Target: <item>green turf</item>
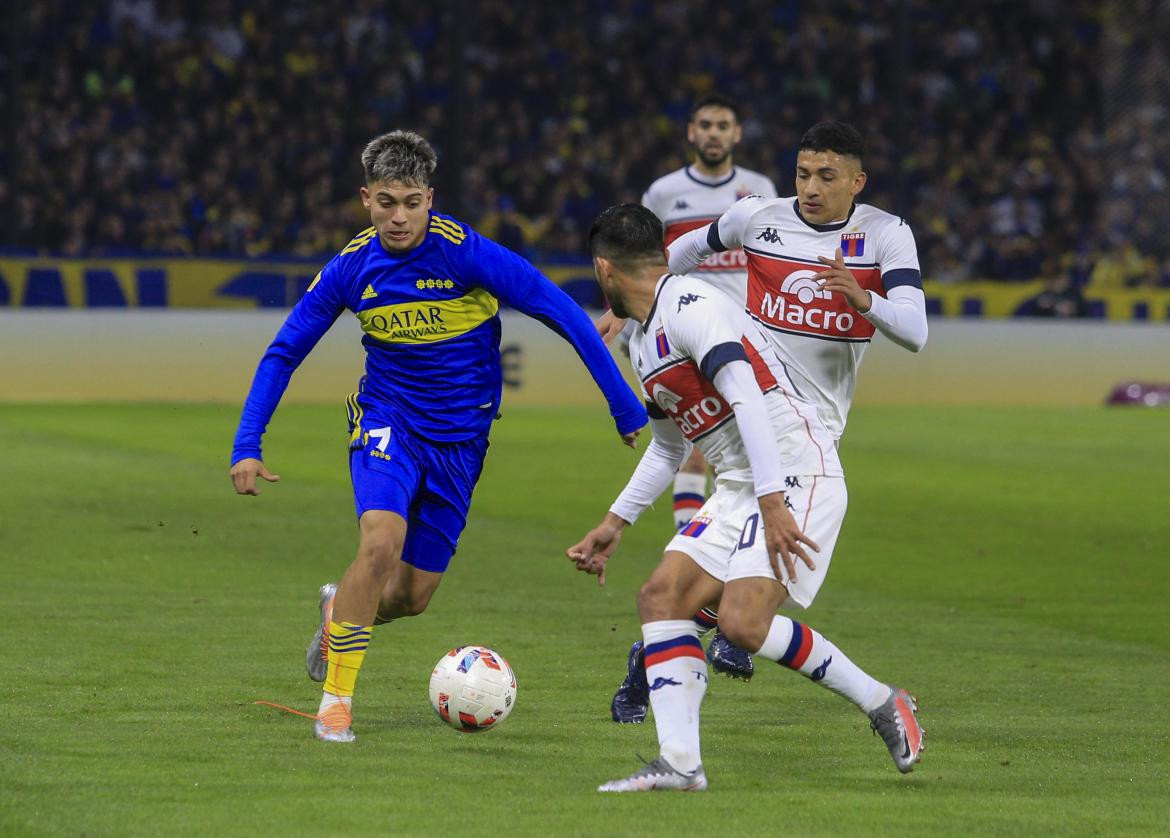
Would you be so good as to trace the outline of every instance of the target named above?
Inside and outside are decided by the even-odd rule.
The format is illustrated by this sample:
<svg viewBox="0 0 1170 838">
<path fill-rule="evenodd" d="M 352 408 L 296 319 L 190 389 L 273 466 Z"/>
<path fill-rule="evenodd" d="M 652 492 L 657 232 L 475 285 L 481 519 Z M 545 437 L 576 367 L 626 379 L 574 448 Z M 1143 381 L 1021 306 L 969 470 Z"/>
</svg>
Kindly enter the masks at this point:
<svg viewBox="0 0 1170 838">
<path fill-rule="evenodd" d="M 234 496 L 225 460 L 238 408 L 210 406 L 0 406 L 0 602 L 3 606 L 0 753 L 0 834 L 347 834 L 509 835 L 1079 833 L 1165 833 L 1170 827 L 1170 513 L 1170 415 L 1143 410 L 875 408 L 855 410 L 843 451 L 852 505 L 827 584 L 806 619 L 874 674 L 911 688 L 920 698 L 930 748 L 912 776 L 899 776 L 863 716 L 842 700 L 769 663 L 750 685 L 713 678 L 704 709 L 704 760 L 712 786 L 706 794 L 599 796 L 595 784 L 637 768 L 635 753 L 655 754 L 654 727 L 618 727 L 608 720 L 608 701 L 638 627 L 632 601 L 668 534 L 667 503 L 630 532 L 603 588 L 573 570 L 561 551 L 599 517 L 635 462 L 598 415 L 564 410 L 510 410 L 498 425 L 460 553 L 427 614 L 378 631 L 358 685 L 356 747 L 317 744 L 304 721 L 250 703 L 265 698 L 314 710 L 319 691 L 302 673 L 302 650 L 314 627 L 316 587 L 343 571 L 355 542 L 340 408 L 283 406 L 268 435 L 267 463 L 285 479 L 256 499 Z M 430 666 L 450 646 L 472 642 L 498 647 L 519 672 L 518 708 L 501 730 L 463 737 L 434 720 L 425 697 Z"/>
</svg>

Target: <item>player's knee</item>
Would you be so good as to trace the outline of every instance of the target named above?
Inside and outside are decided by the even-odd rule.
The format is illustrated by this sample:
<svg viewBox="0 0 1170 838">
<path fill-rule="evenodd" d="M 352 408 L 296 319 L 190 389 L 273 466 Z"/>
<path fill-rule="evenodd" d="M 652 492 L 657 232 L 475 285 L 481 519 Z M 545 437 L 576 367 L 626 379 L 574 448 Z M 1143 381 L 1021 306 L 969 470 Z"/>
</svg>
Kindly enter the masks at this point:
<svg viewBox="0 0 1170 838">
<path fill-rule="evenodd" d="M 387 578 L 391 573 L 398 562 L 402 551 L 403 539 L 401 535 L 389 528 L 364 533 L 360 545 L 359 556 L 375 575 L 381 578 Z"/>
<path fill-rule="evenodd" d="M 766 620 L 761 620 L 755 616 L 732 609 L 722 609 L 719 614 L 719 629 L 734 645 L 749 651 L 754 651 L 762 646 L 766 637 L 770 623 Z"/>
<path fill-rule="evenodd" d="M 674 600 L 670 586 L 653 577 L 642 585 L 637 594 L 637 607 L 640 618 L 643 623 L 652 621 L 672 619 Z"/>
</svg>

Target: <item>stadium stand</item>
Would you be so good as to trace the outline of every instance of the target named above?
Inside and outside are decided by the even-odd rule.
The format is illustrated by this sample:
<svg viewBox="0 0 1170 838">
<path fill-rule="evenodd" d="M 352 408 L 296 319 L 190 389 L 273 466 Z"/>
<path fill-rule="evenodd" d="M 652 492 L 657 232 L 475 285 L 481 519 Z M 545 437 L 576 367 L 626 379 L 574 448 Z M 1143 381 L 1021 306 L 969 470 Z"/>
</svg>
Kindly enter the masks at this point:
<svg viewBox="0 0 1170 838">
<path fill-rule="evenodd" d="M 823 116 L 853 121 L 870 139 L 868 200 L 906 214 L 914 224 L 927 278 L 944 282 L 1064 277 L 1073 288 L 1170 286 L 1170 133 L 1166 127 L 1170 9 L 1156 0 L 1119 4 L 1091 0 L 971 3 L 750 1 L 713 7 L 677 2 L 563 0 L 555 4 L 519 4 L 498 0 L 440 6 L 360 0 L 333 2 L 122 0 L 90 4 L 45 0 L 20 9 L 10 3 L 2 108 L 16 117 L 0 134 L 0 205 L 9 208 L 0 247 L 54 255 L 327 256 L 366 222 L 353 195 L 361 177 L 357 154 L 366 139 L 392 127 L 412 127 L 435 141 L 441 154 L 438 205 L 477 223 L 508 246 L 545 261 L 582 254 L 582 234 L 600 207 L 638 198 L 650 180 L 684 162 L 680 127 L 694 98 L 717 88 L 746 104 L 745 142 L 737 159 L 789 184 L 799 133 Z"/>
</svg>

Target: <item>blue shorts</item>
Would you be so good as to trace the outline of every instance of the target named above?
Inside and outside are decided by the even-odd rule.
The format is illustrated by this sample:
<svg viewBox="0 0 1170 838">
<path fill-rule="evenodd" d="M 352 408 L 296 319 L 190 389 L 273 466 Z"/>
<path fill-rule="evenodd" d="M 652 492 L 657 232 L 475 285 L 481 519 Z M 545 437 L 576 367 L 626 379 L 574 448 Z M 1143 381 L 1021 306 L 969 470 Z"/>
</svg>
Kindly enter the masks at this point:
<svg viewBox="0 0 1170 838">
<path fill-rule="evenodd" d="M 378 424 L 367 416 L 362 420 L 363 434 L 354 441 L 350 453 L 351 474 L 357 517 L 370 510 L 393 511 L 407 520 L 407 530 L 402 556 L 403 561 L 422 570 L 442 573 L 448 566 L 465 524 L 474 487 L 481 473 L 488 446 L 487 437 L 449 443 L 428 441 L 398 428 L 369 426 Z"/>
</svg>

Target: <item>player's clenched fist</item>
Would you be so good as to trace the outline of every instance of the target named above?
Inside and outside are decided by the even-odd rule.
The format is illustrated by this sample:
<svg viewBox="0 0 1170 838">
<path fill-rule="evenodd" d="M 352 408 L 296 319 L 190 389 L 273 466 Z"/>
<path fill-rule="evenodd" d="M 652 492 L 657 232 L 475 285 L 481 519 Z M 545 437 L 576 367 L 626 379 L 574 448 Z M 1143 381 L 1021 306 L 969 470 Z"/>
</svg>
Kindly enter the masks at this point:
<svg viewBox="0 0 1170 838">
<path fill-rule="evenodd" d="M 232 465 L 230 474 L 235 490 L 238 494 L 257 495 L 262 491 L 257 487 L 257 476 L 269 482 L 276 482 L 280 481 L 280 476 L 270 473 L 266 468 L 261 460 L 254 458 L 244 458 Z"/>
</svg>

